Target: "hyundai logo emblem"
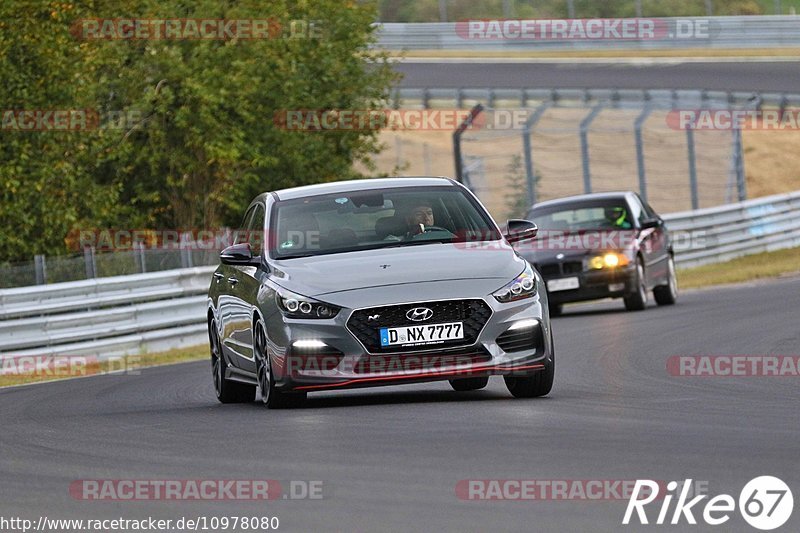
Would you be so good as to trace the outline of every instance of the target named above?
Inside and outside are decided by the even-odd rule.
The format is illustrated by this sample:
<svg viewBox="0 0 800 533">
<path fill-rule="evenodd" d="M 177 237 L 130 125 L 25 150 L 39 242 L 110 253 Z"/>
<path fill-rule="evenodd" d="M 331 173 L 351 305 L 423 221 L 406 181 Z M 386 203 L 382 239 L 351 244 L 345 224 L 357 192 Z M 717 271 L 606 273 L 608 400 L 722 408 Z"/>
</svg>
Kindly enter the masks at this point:
<svg viewBox="0 0 800 533">
<path fill-rule="evenodd" d="M 406 316 L 409 320 L 417 322 L 425 321 L 433 317 L 433 312 L 431 309 L 424 307 L 417 307 L 407 311 Z"/>
</svg>

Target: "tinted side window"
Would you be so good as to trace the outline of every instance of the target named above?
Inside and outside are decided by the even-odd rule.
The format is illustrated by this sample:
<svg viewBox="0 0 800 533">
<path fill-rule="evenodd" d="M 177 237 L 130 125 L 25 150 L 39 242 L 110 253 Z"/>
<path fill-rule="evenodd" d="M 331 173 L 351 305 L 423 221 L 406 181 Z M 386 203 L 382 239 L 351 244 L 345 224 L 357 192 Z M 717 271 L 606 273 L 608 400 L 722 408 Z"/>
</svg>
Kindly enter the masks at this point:
<svg viewBox="0 0 800 533">
<path fill-rule="evenodd" d="M 254 207 L 255 209 L 253 215 L 247 225 L 247 240 L 251 245 L 251 251 L 254 256 L 262 256 L 264 239 L 265 214 L 265 210 L 263 206 L 259 204 Z"/>
<path fill-rule="evenodd" d="M 252 206 L 246 213 L 241 224 L 235 233 L 234 244 L 240 244 L 248 242 L 247 233 L 247 229 L 252 221 L 256 206 Z"/>
</svg>

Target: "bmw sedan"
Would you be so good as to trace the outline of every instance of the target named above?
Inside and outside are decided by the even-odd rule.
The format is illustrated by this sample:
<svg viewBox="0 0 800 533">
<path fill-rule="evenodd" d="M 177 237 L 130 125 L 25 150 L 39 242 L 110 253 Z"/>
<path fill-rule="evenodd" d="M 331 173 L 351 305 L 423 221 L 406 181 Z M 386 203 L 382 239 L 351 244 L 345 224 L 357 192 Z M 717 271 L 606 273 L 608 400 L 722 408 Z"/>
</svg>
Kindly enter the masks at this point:
<svg viewBox="0 0 800 533">
<path fill-rule="evenodd" d="M 678 290 L 672 241 L 662 218 L 634 192 L 587 194 L 538 203 L 526 215 L 539 226 L 539 240 L 517 244 L 518 251 L 534 265 L 546 282 L 551 315 L 561 314 L 564 303 L 607 298 L 622 298 L 627 311 L 645 310 L 648 302 L 648 292 L 652 291 L 657 305 L 670 305 L 676 303 Z"/>
<path fill-rule="evenodd" d="M 512 396 L 522 398 L 548 395 L 554 381 L 555 359 L 546 292 L 541 277 L 510 245 L 536 237 L 537 227 L 525 220 L 509 220 L 505 235 L 470 190 L 447 178 L 395 178 L 362 180 L 299 187 L 261 194 L 250 204 L 234 243 L 223 251 L 209 290 L 207 315 L 214 388 L 220 402 L 251 402 L 259 389 L 262 401 L 270 408 L 301 404 L 308 392 L 445 380 L 458 392 L 486 387 L 489 376 L 502 375 Z"/>
</svg>

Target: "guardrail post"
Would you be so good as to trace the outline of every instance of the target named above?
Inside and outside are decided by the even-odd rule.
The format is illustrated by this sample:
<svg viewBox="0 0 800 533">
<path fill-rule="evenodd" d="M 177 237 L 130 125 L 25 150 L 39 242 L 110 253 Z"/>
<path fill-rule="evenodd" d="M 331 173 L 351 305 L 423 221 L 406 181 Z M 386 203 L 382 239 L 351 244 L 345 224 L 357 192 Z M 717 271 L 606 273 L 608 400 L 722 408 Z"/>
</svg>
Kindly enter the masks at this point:
<svg viewBox="0 0 800 533">
<path fill-rule="evenodd" d="M 94 247 L 90 246 L 84 246 L 84 261 L 85 265 L 86 279 L 92 279 L 97 277 L 96 261 L 95 256 L 95 251 Z"/>
<path fill-rule="evenodd" d="M 645 165 L 642 129 L 644 123 L 652 112 L 652 107 L 648 102 L 642 111 L 635 121 L 634 127 L 635 129 L 635 137 L 639 186 L 639 191 L 642 198 L 647 202 L 647 189 Z"/>
<path fill-rule="evenodd" d="M 455 169 L 455 178 L 459 183 L 463 183 L 463 161 L 461 151 L 461 137 L 463 133 L 472 123 L 477 116 L 482 112 L 484 108 L 482 104 L 477 104 L 472 109 L 470 113 L 453 133 L 453 145 Z"/>
<path fill-rule="evenodd" d="M 581 153 L 582 155 L 583 170 L 584 192 L 588 194 L 592 192 L 588 139 L 588 130 L 592 122 L 603 108 L 603 104 L 601 103 L 596 105 L 586 117 L 581 121 L 580 126 Z"/>
<path fill-rule="evenodd" d="M 46 269 L 46 263 L 45 256 L 40 254 L 34 255 L 34 263 L 36 283 L 37 285 L 41 285 L 46 284 L 47 280 Z"/>
<path fill-rule="evenodd" d="M 696 161 L 695 149 L 694 131 L 690 125 L 686 130 L 689 177 L 692 209 L 696 211 L 699 207 L 698 188 L 697 178 Z"/>
<path fill-rule="evenodd" d="M 547 109 L 551 106 L 551 102 L 542 102 L 526 122 L 523 131 L 523 145 L 527 183 L 528 204 L 532 206 L 536 201 L 536 192 L 535 188 L 536 180 L 534 169 L 534 165 L 531 138 L 533 128 Z"/>
<path fill-rule="evenodd" d="M 744 201 L 747 199 L 743 152 L 742 135 L 740 127 L 735 127 L 733 132 L 734 138 L 733 144 L 734 156 L 734 161 L 737 185 L 738 201 Z"/>
</svg>

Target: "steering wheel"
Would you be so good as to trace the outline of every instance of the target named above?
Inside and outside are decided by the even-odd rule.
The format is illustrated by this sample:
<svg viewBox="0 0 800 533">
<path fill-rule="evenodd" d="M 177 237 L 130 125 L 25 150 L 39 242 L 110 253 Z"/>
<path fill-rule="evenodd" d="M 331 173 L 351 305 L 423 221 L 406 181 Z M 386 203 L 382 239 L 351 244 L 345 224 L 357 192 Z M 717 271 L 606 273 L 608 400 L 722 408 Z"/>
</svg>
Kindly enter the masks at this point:
<svg viewBox="0 0 800 533">
<path fill-rule="evenodd" d="M 424 232 L 425 233 L 436 231 L 441 231 L 453 234 L 449 230 L 440 226 L 437 226 L 433 225 L 431 226 L 426 226 Z"/>
</svg>

